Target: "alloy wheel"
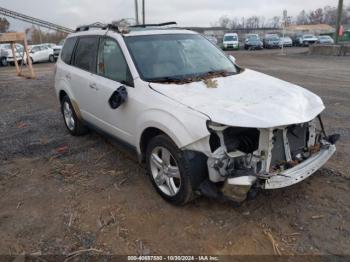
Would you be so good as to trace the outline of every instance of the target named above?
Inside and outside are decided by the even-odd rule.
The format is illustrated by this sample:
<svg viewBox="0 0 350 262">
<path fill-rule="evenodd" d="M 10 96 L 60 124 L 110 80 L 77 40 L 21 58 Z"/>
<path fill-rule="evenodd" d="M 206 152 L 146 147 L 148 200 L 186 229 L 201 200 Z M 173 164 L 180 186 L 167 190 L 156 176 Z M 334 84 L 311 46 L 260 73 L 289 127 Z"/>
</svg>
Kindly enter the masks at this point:
<svg viewBox="0 0 350 262">
<path fill-rule="evenodd" d="M 154 148 L 151 154 L 150 161 L 151 174 L 157 187 L 165 194 L 171 197 L 176 195 L 179 191 L 181 186 L 181 180 L 180 171 L 175 159 L 172 155 L 169 150 L 164 147 L 159 146 Z"/>
<path fill-rule="evenodd" d="M 63 111 L 65 122 L 69 130 L 73 131 L 75 127 L 75 122 L 74 118 L 73 111 L 69 103 L 68 102 L 64 102 L 63 107 Z"/>
</svg>

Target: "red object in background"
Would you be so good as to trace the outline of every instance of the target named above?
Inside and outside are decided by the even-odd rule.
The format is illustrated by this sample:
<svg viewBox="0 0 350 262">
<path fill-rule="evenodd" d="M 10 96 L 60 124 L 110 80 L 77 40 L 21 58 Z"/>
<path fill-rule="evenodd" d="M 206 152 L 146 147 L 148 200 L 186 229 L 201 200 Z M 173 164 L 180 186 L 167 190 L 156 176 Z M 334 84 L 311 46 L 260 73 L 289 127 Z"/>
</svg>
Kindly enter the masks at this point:
<svg viewBox="0 0 350 262">
<path fill-rule="evenodd" d="M 339 29 L 339 36 L 343 36 L 344 34 L 344 27 L 342 24 Z"/>
</svg>

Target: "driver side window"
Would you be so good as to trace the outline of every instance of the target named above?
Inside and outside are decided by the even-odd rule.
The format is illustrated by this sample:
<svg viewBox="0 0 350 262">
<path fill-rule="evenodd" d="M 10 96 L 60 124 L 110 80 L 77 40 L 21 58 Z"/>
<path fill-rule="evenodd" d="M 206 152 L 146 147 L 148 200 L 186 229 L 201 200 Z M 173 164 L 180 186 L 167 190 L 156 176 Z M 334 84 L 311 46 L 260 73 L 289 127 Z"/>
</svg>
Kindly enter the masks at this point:
<svg viewBox="0 0 350 262">
<path fill-rule="evenodd" d="M 133 82 L 131 74 L 121 49 L 116 41 L 109 38 L 102 38 L 101 40 L 98 54 L 97 73 L 99 75 L 118 82 L 129 86 L 133 86 Z"/>
</svg>

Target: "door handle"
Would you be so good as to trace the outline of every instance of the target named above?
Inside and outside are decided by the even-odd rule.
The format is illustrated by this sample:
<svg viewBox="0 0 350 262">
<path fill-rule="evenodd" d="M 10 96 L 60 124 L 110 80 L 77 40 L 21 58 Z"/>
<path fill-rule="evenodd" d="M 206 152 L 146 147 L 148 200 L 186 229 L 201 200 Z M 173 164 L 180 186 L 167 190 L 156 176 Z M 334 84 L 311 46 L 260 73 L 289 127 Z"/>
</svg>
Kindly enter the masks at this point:
<svg viewBox="0 0 350 262">
<path fill-rule="evenodd" d="M 95 89 L 97 91 L 98 90 L 97 85 L 96 83 L 90 83 L 89 86 L 91 89 Z"/>
</svg>

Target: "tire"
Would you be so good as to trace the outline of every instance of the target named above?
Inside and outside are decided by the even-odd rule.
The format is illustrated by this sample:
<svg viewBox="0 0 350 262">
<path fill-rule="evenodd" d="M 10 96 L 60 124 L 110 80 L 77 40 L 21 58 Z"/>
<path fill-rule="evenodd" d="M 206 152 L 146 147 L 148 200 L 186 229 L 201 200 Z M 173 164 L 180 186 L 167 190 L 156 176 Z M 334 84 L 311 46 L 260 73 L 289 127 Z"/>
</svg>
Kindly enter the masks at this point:
<svg viewBox="0 0 350 262">
<path fill-rule="evenodd" d="M 50 55 L 49 57 L 49 61 L 50 63 L 54 63 L 55 61 L 55 59 L 53 55 Z"/>
<path fill-rule="evenodd" d="M 152 138 L 147 147 L 146 154 L 146 159 L 147 171 L 151 181 L 156 190 L 161 196 L 165 200 L 175 205 L 184 205 L 193 199 L 194 195 L 193 193 L 205 179 L 207 176 L 206 159 L 207 158 L 193 152 L 187 153 L 179 149 L 169 137 L 165 135 L 160 135 Z"/>
<path fill-rule="evenodd" d="M 7 58 L 6 57 L 2 57 L 0 62 L 1 66 L 5 66 L 3 67 L 8 66 Z"/>
<path fill-rule="evenodd" d="M 61 110 L 63 117 L 64 122 L 66 127 L 71 135 L 76 136 L 81 136 L 86 134 L 88 130 L 87 129 L 82 122 L 77 116 L 75 112 L 71 102 L 68 96 L 64 96 L 61 102 Z"/>
</svg>

